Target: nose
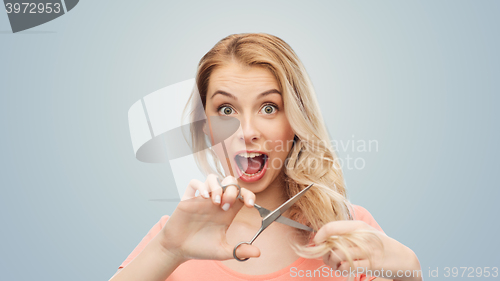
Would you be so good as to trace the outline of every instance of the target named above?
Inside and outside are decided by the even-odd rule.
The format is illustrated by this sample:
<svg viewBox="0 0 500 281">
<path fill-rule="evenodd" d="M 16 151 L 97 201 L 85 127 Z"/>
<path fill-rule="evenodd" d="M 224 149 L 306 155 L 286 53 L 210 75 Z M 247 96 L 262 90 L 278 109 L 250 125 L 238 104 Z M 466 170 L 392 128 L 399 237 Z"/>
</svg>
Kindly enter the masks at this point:
<svg viewBox="0 0 500 281">
<path fill-rule="evenodd" d="M 251 144 L 256 142 L 260 137 L 260 132 L 257 127 L 254 120 L 251 120 L 253 119 L 248 117 L 246 118 L 241 118 L 240 121 L 240 127 L 238 131 L 238 138 L 243 141 L 246 143 L 244 144 Z"/>
</svg>

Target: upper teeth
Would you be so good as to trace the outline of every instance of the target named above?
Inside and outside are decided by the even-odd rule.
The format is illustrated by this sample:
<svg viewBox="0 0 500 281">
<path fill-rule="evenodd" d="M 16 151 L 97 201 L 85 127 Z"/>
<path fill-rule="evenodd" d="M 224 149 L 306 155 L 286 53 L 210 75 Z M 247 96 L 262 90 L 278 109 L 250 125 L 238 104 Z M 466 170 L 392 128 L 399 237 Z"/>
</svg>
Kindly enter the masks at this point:
<svg viewBox="0 0 500 281">
<path fill-rule="evenodd" d="M 250 153 L 245 152 L 238 154 L 238 156 L 248 158 L 254 158 L 254 157 L 262 155 L 261 153 L 252 152 Z"/>
</svg>

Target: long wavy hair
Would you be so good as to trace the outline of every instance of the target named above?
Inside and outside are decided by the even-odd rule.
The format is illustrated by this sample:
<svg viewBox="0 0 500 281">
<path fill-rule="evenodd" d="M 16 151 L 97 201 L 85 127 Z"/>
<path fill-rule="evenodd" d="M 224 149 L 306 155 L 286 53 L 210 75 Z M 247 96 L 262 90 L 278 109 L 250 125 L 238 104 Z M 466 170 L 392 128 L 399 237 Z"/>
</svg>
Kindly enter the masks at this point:
<svg viewBox="0 0 500 281">
<path fill-rule="evenodd" d="M 200 61 L 197 69 L 195 90 L 190 99 L 192 108 L 205 108 L 208 87 L 211 73 L 216 69 L 235 61 L 244 65 L 262 67 L 270 71 L 276 79 L 283 97 L 285 114 L 295 134 L 294 142 L 285 162 L 284 173 L 285 191 L 288 199 L 313 182 L 313 187 L 296 203 L 290 209 L 290 218 L 318 230 L 328 222 L 340 220 L 353 220 L 353 209 L 346 196 L 344 177 L 324 123 L 312 84 L 303 65 L 291 47 L 281 39 L 272 35 L 260 33 L 232 34 L 219 41 Z M 317 245 L 292 245 L 298 255 L 307 258 L 318 258 L 333 250 L 338 249 L 344 253 L 353 268 L 353 261 L 348 251 L 349 247 L 356 246 L 369 255 L 368 239 L 378 239 L 372 231 L 358 230 L 353 232 L 331 237 L 324 243 Z M 192 123 L 191 131 L 194 149 L 201 152 L 194 155 L 199 168 L 205 173 L 223 174 L 214 152 L 208 149 L 210 142 L 203 132 L 201 122 Z M 192 120 L 199 120 L 204 112 L 190 112 Z M 312 239 L 313 233 L 298 231 Z M 214 161 L 209 163 L 211 157 Z"/>
</svg>

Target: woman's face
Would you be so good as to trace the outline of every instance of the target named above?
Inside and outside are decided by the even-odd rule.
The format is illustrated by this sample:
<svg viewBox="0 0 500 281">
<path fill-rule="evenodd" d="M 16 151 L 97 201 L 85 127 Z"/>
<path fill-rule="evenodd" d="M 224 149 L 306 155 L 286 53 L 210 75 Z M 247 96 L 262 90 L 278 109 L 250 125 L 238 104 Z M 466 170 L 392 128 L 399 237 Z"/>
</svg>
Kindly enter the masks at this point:
<svg viewBox="0 0 500 281">
<path fill-rule="evenodd" d="M 260 192 L 273 183 L 279 183 L 279 177 L 283 169 L 286 158 L 293 144 L 294 134 L 285 115 L 282 95 L 279 91 L 279 86 L 277 81 L 270 71 L 262 67 L 255 67 L 244 66 L 234 63 L 214 69 L 210 77 L 206 100 L 206 116 L 228 116 L 236 118 L 240 121 L 240 129 L 228 139 L 225 143 L 231 165 L 240 185 L 256 193 Z M 230 174 L 223 149 L 219 146 L 213 147 L 225 170 L 226 176 Z"/>
</svg>

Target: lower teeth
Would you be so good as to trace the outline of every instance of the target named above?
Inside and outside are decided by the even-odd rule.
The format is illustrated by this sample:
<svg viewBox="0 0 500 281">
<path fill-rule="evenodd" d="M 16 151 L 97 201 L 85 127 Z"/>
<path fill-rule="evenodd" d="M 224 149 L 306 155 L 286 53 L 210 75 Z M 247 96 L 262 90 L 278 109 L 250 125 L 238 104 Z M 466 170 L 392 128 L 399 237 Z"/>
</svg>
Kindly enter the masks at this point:
<svg viewBox="0 0 500 281">
<path fill-rule="evenodd" d="M 255 176 L 256 175 L 262 171 L 265 164 L 266 163 L 264 163 L 259 170 L 259 171 L 253 174 L 249 174 L 243 171 L 243 168 L 238 165 L 238 168 L 239 166 L 241 172 L 245 175 L 251 177 L 251 176 Z M 267 156 L 265 159 L 266 162 L 267 158 Z"/>
<path fill-rule="evenodd" d="M 242 173 L 248 176 L 253 176 L 259 173 L 260 171 L 259 172 L 252 174 L 248 174 L 244 172 Z"/>
</svg>

